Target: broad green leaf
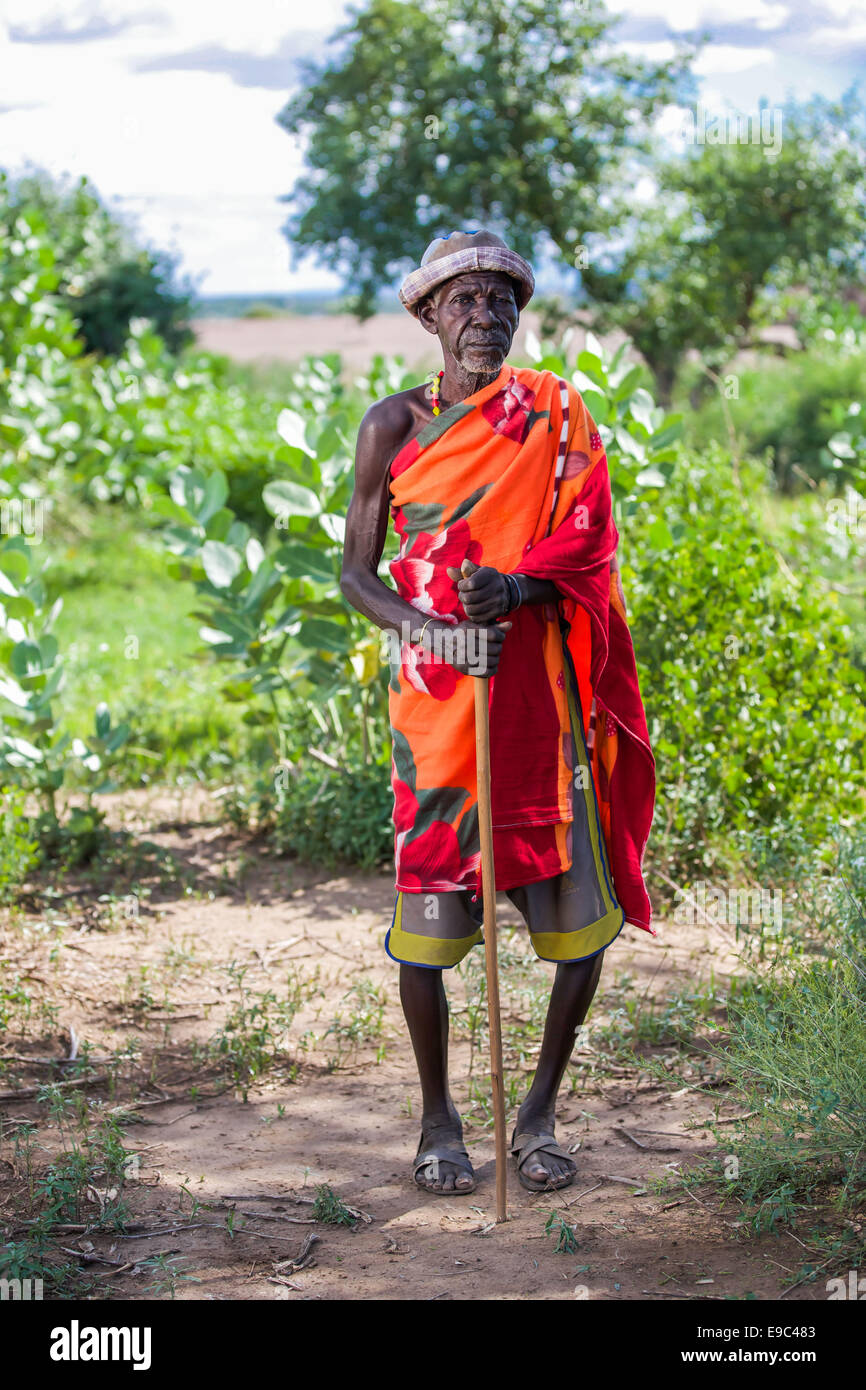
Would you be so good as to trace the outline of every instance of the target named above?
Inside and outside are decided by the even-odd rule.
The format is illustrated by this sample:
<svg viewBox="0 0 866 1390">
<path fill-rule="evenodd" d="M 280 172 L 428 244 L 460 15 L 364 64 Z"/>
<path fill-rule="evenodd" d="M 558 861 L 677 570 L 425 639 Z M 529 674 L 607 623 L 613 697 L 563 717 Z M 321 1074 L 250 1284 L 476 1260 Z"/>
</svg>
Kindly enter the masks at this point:
<svg viewBox="0 0 866 1390">
<path fill-rule="evenodd" d="M 221 471 L 217 470 L 207 477 L 201 501 L 196 510 L 197 519 L 204 525 L 222 508 L 228 497 L 229 493 L 228 487 L 225 477 Z"/>
<path fill-rule="evenodd" d="M 581 392 L 583 401 L 593 420 L 599 426 L 608 423 L 611 412 L 606 397 L 600 392 L 592 389 Z"/>
<path fill-rule="evenodd" d="M 274 556 L 275 563 L 290 577 L 310 579 L 315 582 L 334 582 L 334 567 L 327 554 L 299 541 L 293 541 L 282 545 L 276 552 Z"/>
<path fill-rule="evenodd" d="M 614 431 L 614 436 L 619 449 L 639 461 L 643 461 L 646 451 L 644 445 L 639 441 L 627 430 L 618 426 Z"/>
<path fill-rule="evenodd" d="M 300 415 L 290 409 L 283 409 L 277 419 L 277 431 L 283 440 L 292 447 L 300 449 L 312 457 L 316 456 L 314 451 L 307 442 L 305 423 Z"/>
<path fill-rule="evenodd" d="M 48 671 L 55 663 L 57 659 L 59 650 L 59 645 L 57 639 L 51 634 L 45 634 L 40 638 L 38 643 L 42 662 L 42 667 L 44 671 Z"/>
<path fill-rule="evenodd" d="M 152 499 L 150 508 L 156 515 L 169 518 L 181 525 L 187 527 L 196 525 L 196 519 L 192 512 L 185 506 L 178 503 L 173 497 L 162 494 L 156 494 Z"/>
<path fill-rule="evenodd" d="M 849 460 L 857 458 L 856 450 L 852 447 L 850 434 L 844 432 L 840 432 L 833 435 L 828 441 L 828 449 L 838 458 Z"/>
<path fill-rule="evenodd" d="M 28 761 L 36 763 L 44 762 L 44 754 L 40 749 L 28 741 L 19 737 L 7 735 L 3 737 L 3 748 L 12 750 Z"/>
<path fill-rule="evenodd" d="M 577 367 L 588 376 L 598 388 L 606 389 L 608 385 L 607 377 L 604 371 L 600 357 L 589 351 L 585 350 L 578 354 Z"/>
<path fill-rule="evenodd" d="M 635 478 L 635 482 L 638 486 L 645 487 L 663 487 L 666 481 L 664 476 L 657 468 L 649 467 L 640 471 Z"/>
<path fill-rule="evenodd" d="M 625 401 L 637 387 L 644 376 L 644 370 L 640 365 L 635 365 L 628 370 L 613 391 L 613 398 L 617 401 Z"/>
<path fill-rule="evenodd" d="M 248 612 L 255 608 L 263 599 L 275 579 L 275 573 L 274 566 L 269 562 L 265 562 L 258 569 L 242 594 L 242 608 L 244 612 Z"/>
<path fill-rule="evenodd" d="M 650 398 L 649 406 L 639 398 L 640 392 L 635 392 L 630 399 L 628 408 L 632 419 L 645 429 L 650 436 L 653 431 L 653 419 L 655 412 Z"/>
<path fill-rule="evenodd" d="M 265 553 L 264 549 L 260 541 L 256 537 L 251 536 L 246 545 L 245 555 L 247 566 L 254 575 L 264 559 Z"/>
<path fill-rule="evenodd" d="M 573 383 L 581 394 L 587 391 L 594 391 L 601 395 L 594 380 L 578 368 L 573 371 L 571 379 Z"/>
<path fill-rule="evenodd" d="M 169 480 L 170 495 L 176 504 L 195 515 L 198 511 L 198 507 L 204 495 L 206 480 L 202 473 L 182 466 L 173 473 Z"/>
<path fill-rule="evenodd" d="M 674 441 L 682 435 L 683 419 L 683 414 L 670 414 L 663 420 L 661 428 L 652 435 L 650 443 L 653 450 L 660 448 Z"/>
<path fill-rule="evenodd" d="M 203 641 L 210 645 L 231 645 L 236 639 L 229 633 L 205 626 L 201 626 L 198 630 L 199 635 Z"/>
<path fill-rule="evenodd" d="M 330 539 L 342 546 L 345 538 L 346 520 L 344 516 L 324 513 L 319 518 L 319 523 Z"/>
<path fill-rule="evenodd" d="M 34 642 L 26 640 L 15 645 L 11 655 L 10 664 L 12 672 L 20 679 L 25 679 L 41 673 L 43 669 L 42 655 L 38 645 Z"/>
<path fill-rule="evenodd" d="M 251 533 L 250 528 L 247 524 L 238 520 L 234 520 L 225 536 L 220 538 L 228 545 L 243 553 L 245 550 Z"/>
<path fill-rule="evenodd" d="M 302 622 L 297 639 L 303 646 L 318 649 L 322 649 L 336 653 L 346 653 L 350 645 L 351 637 L 346 628 L 324 619 L 313 618 Z"/>
<path fill-rule="evenodd" d="M 0 696 L 20 708 L 26 708 L 30 701 L 30 696 L 13 680 L 0 677 Z"/>
<path fill-rule="evenodd" d="M 16 590 L 26 582 L 30 568 L 28 552 L 12 547 L 11 540 L 0 549 L 0 572 L 16 585 Z M 13 592 L 11 589 L 5 592 Z"/>
<path fill-rule="evenodd" d="M 128 740 L 130 733 L 130 727 L 129 723 L 125 722 L 114 728 L 105 742 L 105 751 L 110 754 L 115 752 Z"/>
<path fill-rule="evenodd" d="M 230 546 L 218 541 L 207 540 L 202 547 L 201 559 L 205 574 L 215 588 L 228 588 L 240 571 L 243 563 L 241 556 Z"/>
<path fill-rule="evenodd" d="M 199 631 L 210 631 L 214 630 L 226 636 L 229 640 L 237 642 L 245 646 L 250 644 L 256 639 L 257 631 L 253 625 L 245 621 L 242 615 L 217 610 L 210 615 L 212 621 Z"/>
<path fill-rule="evenodd" d="M 288 480 L 277 480 L 266 485 L 262 494 L 265 507 L 270 514 L 284 521 L 294 515 L 311 517 L 319 514 L 321 508 L 318 497 L 309 489 Z"/>
<path fill-rule="evenodd" d="M 166 527 L 159 533 L 163 544 L 169 552 L 183 558 L 190 558 L 197 553 L 201 543 L 201 533 L 184 527 L 171 525 Z"/>
</svg>

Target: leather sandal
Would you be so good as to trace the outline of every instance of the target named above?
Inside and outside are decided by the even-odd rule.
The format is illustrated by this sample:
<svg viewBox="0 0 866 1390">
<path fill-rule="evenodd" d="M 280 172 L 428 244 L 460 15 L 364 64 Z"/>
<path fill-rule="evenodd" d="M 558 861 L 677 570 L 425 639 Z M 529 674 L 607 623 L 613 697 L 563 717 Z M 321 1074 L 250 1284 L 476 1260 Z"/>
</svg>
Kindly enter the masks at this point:
<svg viewBox="0 0 866 1390">
<path fill-rule="evenodd" d="M 434 1195 L 451 1197 L 468 1195 L 475 1190 L 476 1182 L 467 1150 L 463 1145 L 458 1146 L 453 1144 L 432 1146 L 422 1153 L 420 1144 L 413 1166 L 413 1178 L 419 1188 Z M 458 1176 L 468 1175 L 472 1180 L 471 1187 L 456 1187 L 447 1191 L 428 1186 L 426 1182 L 418 1180 L 420 1174 L 431 1182 L 436 1182 L 439 1178 L 439 1166 L 441 1162 L 448 1162 L 460 1170 Z"/>
<path fill-rule="evenodd" d="M 526 1133 L 518 1136 L 515 1128 L 511 1142 L 511 1154 L 517 1158 L 517 1170 L 520 1183 L 526 1190 L 537 1192 L 556 1190 L 572 1184 L 576 1175 L 576 1166 L 572 1157 L 560 1147 L 552 1133 L 537 1135 Z M 523 1172 L 523 1168 L 529 1158 L 536 1153 L 541 1153 L 558 1158 L 572 1164 L 574 1171 L 558 1179 L 550 1177 L 544 1182 L 531 1178 Z"/>
</svg>

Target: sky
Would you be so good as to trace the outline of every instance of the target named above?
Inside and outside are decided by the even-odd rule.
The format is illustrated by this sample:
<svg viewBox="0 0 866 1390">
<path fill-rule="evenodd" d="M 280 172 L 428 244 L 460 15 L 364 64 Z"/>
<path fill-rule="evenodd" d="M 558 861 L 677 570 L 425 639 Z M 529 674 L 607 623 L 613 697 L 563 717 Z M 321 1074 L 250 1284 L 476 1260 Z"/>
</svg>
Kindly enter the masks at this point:
<svg viewBox="0 0 866 1390">
<path fill-rule="evenodd" d="M 281 130 L 274 119 L 298 84 L 298 60 L 325 54 L 327 39 L 346 14 L 343 0 L 55 0 L 0 0 L 0 167 L 17 173 L 30 161 L 56 174 L 87 175 L 109 207 L 135 219 L 142 241 L 177 253 L 180 268 L 203 294 L 262 294 L 337 287 L 336 277 L 308 260 L 296 264 L 281 229 L 289 208 L 277 199 L 289 192 L 303 165 L 303 145 Z M 657 60 L 670 54 L 674 40 L 688 33 L 709 32 L 711 40 L 695 65 L 706 111 L 756 111 L 760 97 L 780 106 L 786 97 L 839 96 L 866 70 L 866 0 L 644 0 L 608 0 L 607 8 L 621 17 L 616 40 L 627 52 Z"/>
</svg>

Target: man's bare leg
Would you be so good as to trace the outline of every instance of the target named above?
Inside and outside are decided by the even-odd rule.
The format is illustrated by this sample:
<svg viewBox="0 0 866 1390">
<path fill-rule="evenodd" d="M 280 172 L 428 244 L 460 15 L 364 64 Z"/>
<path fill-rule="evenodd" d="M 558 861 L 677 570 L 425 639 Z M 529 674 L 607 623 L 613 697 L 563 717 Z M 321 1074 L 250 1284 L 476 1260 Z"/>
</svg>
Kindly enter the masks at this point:
<svg viewBox="0 0 866 1390">
<path fill-rule="evenodd" d="M 548 1008 L 542 1044 L 534 1080 L 518 1114 L 516 1134 L 554 1133 L 556 1097 L 574 1046 L 576 1030 L 585 1019 L 597 987 L 604 955 L 603 951 L 586 960 L 558 964 Z M 526 1160 L 522 1170 L 529 1179 L 561 1186 L 574 1176 L 577 1165 L 537 1151 Z"/>
<path fill-rule="evenodd" d="M 422 1122 L 423 1150 L 436 1151 L 437 1145 L 447 1148 L 462 1144 L 462 1123 L 450 1094 L 447 1074 L 449 1015 L 441 970 L 401 963 L 400 976 L 400 996 L 417 1063 L 422 1093 Z M 438 1192 L 457 1192 L 471 1190 L 474 1181 L 454 1163 L 441 1161 L 438 1182 L 423 1184 Z"/>
</svg>

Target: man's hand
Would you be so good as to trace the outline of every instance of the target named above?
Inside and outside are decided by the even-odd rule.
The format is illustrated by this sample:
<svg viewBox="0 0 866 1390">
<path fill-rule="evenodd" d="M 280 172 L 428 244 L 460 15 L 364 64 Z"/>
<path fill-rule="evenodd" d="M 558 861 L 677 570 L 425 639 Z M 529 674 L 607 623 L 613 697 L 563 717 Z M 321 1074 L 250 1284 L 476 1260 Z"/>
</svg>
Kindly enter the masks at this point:
<svg viewBox="0 0 866 1390">
<path fill-rule="evenodd" d="M 462 572 L 452 567 L 447 568 L 448 577 L 456 582 L 461 603 L 471 623 L 482 624 L 492 623 L 504 615 L 510 604 L 511 596 L 508 583 L 502 573 L 490 566 L 479 567 L 467 559 L 462 564 Z"/>
<path fill-rule="evenodd" d="M 457 585 L 462 604 L 470 620 L 458 624 L 449 631 L 457 638 L 452 664 L 460 673 L 480 677 L 489 677 L 496 674 L 506 634 L 513 627 L 510 622 L 498 623 L 494 620 L 501 615 L 509 600 L 508 587 L 501 573 L 491 567 L 480 567 L 465 558 L 461 570 L 451 567 L 447 567 L 447 574 Z"/>
<path fill-rule="evenodd" d="M 508 622 L 492 625 L 487 625 L 464 622 L 445 630 L 445 642 L 453 642 L 453 647 L 444 649 L 453 654 L 450 664 L 460 673 L 477 677 L 493 677 L 497 672 L 505 638 L 512 625 Z"/>
</svg>

